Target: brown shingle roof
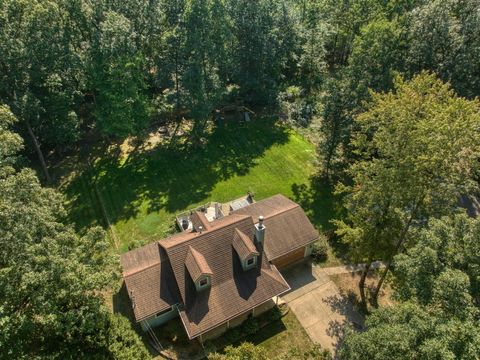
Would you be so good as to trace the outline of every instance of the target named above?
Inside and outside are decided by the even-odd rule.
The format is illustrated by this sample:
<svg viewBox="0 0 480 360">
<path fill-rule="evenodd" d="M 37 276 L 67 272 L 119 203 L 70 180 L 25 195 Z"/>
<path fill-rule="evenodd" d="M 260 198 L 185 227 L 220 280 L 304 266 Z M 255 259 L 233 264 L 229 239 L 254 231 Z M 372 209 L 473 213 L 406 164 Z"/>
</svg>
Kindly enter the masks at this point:
<svg viewBox="0 0 480 360">
<path fill-rule="evenodd" d="M 187 255 L 185 260 L 185 264 L 191 276 L 193 281 L 195 282 L 203 275 L 212 275 L 212 271 L 209 266 L 203 255 L 190 246 L 189 247 Z"/>
<path fill-rule="evenodd" d="M 210 223 L 203 212 L 199 211 L 194 211 L 190 216 L 190 221 L 191 221 L 193 225 L 195 230 L 199 231 L 199 226 L 202 226 L 204 230 L 208 230 L 210 227 Z"/>
<path fill-rule="evenodd" d="M 265 232 L 264 249 L 267 256 L 270 261 L 275 259 L 289 252 L 318 240 L 319 234 L 311 223 L 303 210 L 299 205 L 282 195 L 274 195 L 276 196 L 259 201 L 232 213 L 238 215 L 251 215 L 256 221 L 260 215 L 264 215 Z"/>
<path fill-rule="evenodd" d="M 247 259 L 250 255 L 260 255 L 256 248 L 252 240 L 245 234 L 237 228 L 235 229 L 233 240 L 233 246 L 237 253 L 239 257 L 243 260 Z"/>
<path fill-rule="evenodd" d="M 121 260 L 125 282 L 133 303 L 136 320 L 140 321 L 175 304 L 180 304 L 180 316 L 191 339 L 239 315 L 288 290 L 289 286 L 275 267 L 267 262 L 318 239 L 319 235 L 303 211 L 297 204 L 283 196 L 277 195 L 235 211 L 230 215 L 209 223 L 203 232 L 183 232 L 121 255 Z M 254 222 L 260 214 L 264 216 L 265 234 L 264 248 L 256 248 L 254 241 Z M 211 273 L 211 288 L 197 293 L 189 273 L 195 277 L 202 273 Z M 242 257 L 255 251 L 259 254 L 258 266 L 250 270 L 243 271 L 238 254 Z M 197 214 L 194 218 L 202 218 Z"/>
<path fill-rule="evenodd" d="M 182 242 L 171 241 L 165 244 L 165 249 L 168 255 L 183 302 L 183 307 L 179 311 L 190 338 L 193 338 L 262 303 L 288 290 L 289 286 L 278 272 L 275 267 L 269 264 L 263 251 L 257 251 L 260 253 L 259 266 L 244 272 L 233 246 L 233 240 L 237 229 L 243 233 L 252 241 L 254 232 L 254 226 L 252 217 L 233 215 L 214 222 L 211 230 L 198 234 L 189 240 Z M 202 254 L 212 271 L 211 288 L 197 293 L 193 282 L 187 274 L 185 263 L 191 246 Z M 164 242 L 160 242 L 160 246 L 164 246 Z"/>
<path fill-rule="evenodd" d="M 123 274 L 126 287 L 132 302 L 135 319 L 140 321 L 157 313 L 167 309 L 181 300 L 175 282 L 171 281 L 174 277 L 168 258 L 164 250 L 158 246 L 158 242 L 155 242 L 126 253 L 121 256 L 121 262 L 123 269 Z"/>
<path fill-rule="evenodd" d="M 256 223 L 261 214 L 265 219 L 294 208 L 299 207 L 299 205 L 281 194 L 278 194 L 271 197 L 258 201 L 247 206 L 232 212 L 230 214 L 244 215 L 248 215 L 253 217 Z"/>
</svg>

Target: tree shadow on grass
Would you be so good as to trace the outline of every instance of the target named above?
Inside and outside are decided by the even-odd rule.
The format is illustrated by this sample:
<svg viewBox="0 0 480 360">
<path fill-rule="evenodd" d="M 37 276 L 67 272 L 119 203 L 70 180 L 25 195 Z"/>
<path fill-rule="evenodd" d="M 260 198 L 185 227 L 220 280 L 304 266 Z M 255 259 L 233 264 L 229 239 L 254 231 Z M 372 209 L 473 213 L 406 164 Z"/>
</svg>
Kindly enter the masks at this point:
<svg viewBox="0 0 480 360">
<path fill-rule="evenodd" d="M 300 204 L 315 227 L 320 231 L 324 232 L 327 236 L 328 241 L 336 257 L 344 259 L 348 252 L 347 247 L 334 233 L 334 227 L 330 220 L 337 219 L 341 219 L 344 215 L 344 211 L 340 204 L 339 199 L 334 194 L 334 186 L 326 180 L 321 177 L 320 175 L 316 174 L 309 179 L 309 184 L 292 184 L 293 200 Z"/>
<path fill-rule="evenodd" d="M 125 159 L 120 159 L 117 151 L 107 152 L 105 147 L 96 150 L 103 155 L 96 160 L 91 171 L 87 168 L 73 180 L 65 191 L 68 197 L 70 215 L 81 228 L 93 225 L 96 219 L 102 216 L 98 205 L 92 210 L 86 209 L 85 202 L 95 204 L 95 195 L 92 187 L 95 182 L 100 191 L 112 223 L 137 216 L 141 207 L 145 206 L 148 213 L 163 209 L 170 213 L 181 211 L 192 205 L 205 200 L 218 182 L 240 175 L 246 175 L 264 153 L 274 144 L 285 144 L 289 139 L 289 133 L 287 129 L 276 124 L 276 118 L 258 118 L 241 126 L 237 122 L 224 123 L 215 127 L 211 133 L 206 135 L 205 144 L 200 147 L 187 143 L 170 147 L 162 145 L 152 149 L 144 149 L 140 146 Z"/>
</svg>

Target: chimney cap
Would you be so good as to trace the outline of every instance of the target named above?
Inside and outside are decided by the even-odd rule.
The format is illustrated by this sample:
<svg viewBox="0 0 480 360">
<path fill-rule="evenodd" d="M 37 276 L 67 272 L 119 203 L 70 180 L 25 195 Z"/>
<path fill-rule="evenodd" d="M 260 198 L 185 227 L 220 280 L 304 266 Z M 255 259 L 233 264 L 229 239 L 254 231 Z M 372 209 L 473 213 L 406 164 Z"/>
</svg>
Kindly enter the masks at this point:
<svg viewBox="0 0 480 360">
<path fill-rule="evenodd" d="M 264 218 L 263 214 L 262 216 L 261 214 L 259 217 L 259 222 L 263 222 Z"/>
</svg>

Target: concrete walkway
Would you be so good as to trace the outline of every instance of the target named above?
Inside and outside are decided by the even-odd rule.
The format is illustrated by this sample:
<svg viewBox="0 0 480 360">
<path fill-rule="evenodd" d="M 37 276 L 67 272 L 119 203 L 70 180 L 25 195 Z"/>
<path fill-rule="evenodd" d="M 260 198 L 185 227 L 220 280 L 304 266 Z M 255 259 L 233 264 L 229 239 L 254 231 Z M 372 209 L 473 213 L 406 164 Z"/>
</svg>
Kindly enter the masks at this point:
<svg viewBox="0 0 480 360">
<path fill-rule="evenodd" d="M 307 263 L 303 263 L 281 272 L 292 288 L 288 293 L 282 296 L 283 300 L 287 303 L 305 329 L 312 341 L 319 344 L 324 348 L 331 350 L 334 355 L 340 342 L 345 324 L 350 324 L 357 328 L 363 328 L 363 318 L 353 307 L 350 301 L 339 293 L 339 289 L 330 279 L 330 275 L 347 273 L 362 270 L 362 266 L 344 266 L 324 269 Z"/>
</svg>

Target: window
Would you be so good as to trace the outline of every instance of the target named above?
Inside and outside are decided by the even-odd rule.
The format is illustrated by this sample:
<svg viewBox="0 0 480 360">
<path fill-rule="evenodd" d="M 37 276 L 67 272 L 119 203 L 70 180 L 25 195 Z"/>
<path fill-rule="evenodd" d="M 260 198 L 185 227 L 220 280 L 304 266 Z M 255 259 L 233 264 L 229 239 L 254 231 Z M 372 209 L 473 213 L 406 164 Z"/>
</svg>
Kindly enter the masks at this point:
<svg viewBox="0 0 480 360">
<path fill-rule="evenodd" d="M 203 287 L 207 285 L 208 284 L 208 280 L 209 279 L 205 278 L 201 280 L 200 281 L 200 287 Z"/>
<path fill-rule="evenodd" d="M 255 267 L 255 266 L 257 262 L 257 257 L 255 256 L 251 256 L 253 257 L 250 257 L 245 260 L 242 263 L 243 270 L 249 270 Z"/>
</svg>

